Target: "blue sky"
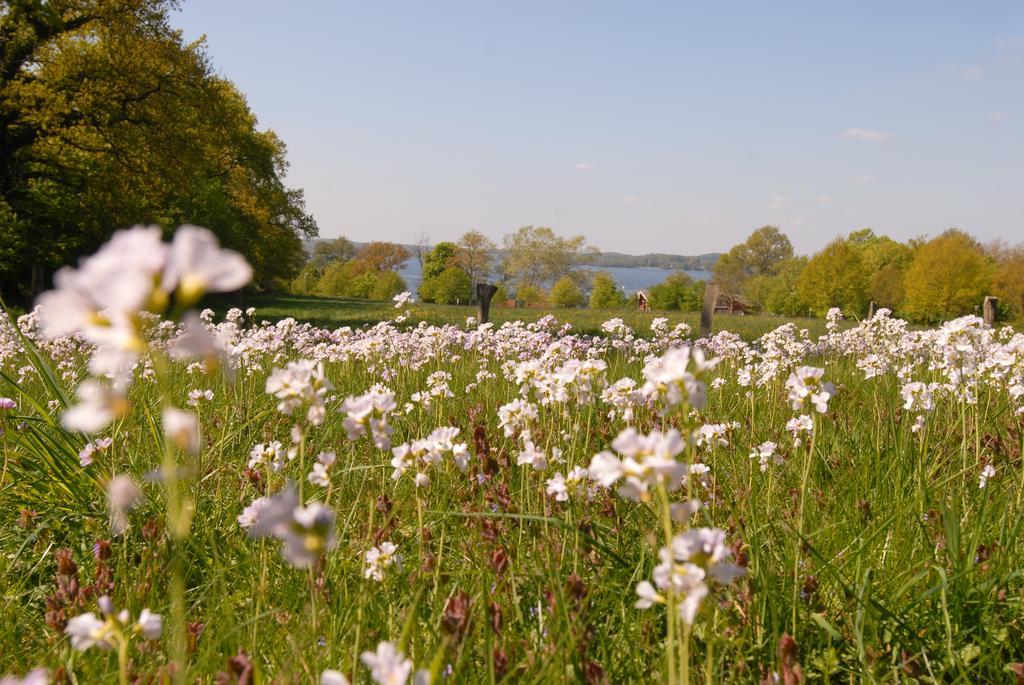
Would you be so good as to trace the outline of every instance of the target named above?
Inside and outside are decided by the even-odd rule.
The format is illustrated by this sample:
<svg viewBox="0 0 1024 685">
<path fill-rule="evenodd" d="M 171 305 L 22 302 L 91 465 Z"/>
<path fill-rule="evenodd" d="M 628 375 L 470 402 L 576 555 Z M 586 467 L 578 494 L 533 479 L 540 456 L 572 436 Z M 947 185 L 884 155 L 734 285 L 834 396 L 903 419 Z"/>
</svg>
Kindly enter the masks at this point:
<svg viewBox="0 0 1024 685">
<path fill-rule="evenodd" d="M 272 2 L 261 0 L 187 0 L 173 19 L 189 40 L 205 34 L 215 68 L 244 91 L 262 126 L 274 129 L 289 147 L 289 185 L 303 188 L 322 235 L 410 242 L 423 230 L 437 242 L 476 228 L 496 239 L 522 225 L 547 225 L 564 234 L 584 234 L 601 250 L 692 254 L 725 250 L 762 224 L 780 224 L 800 253 L 817 250 L 837 234 L 867 226 L 902 240 L 957 225 L 981 238 L 1024 242 L 1024 3 L 1018 2 L 482 2 Z"/>
</svg>

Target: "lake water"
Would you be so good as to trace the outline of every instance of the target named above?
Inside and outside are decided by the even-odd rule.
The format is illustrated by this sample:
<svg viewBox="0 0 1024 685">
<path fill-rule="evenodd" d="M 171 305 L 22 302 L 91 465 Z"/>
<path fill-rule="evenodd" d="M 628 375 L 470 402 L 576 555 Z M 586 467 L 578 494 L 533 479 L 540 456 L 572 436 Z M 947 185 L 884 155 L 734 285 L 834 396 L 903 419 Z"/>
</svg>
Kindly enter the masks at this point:
<svg viewBox="0 0 1024 685">
<path fill-rule="evenodd" d="M 594 272 L 605 271 L 612 275 L 619 287 L 629 294 L 634 293 L 639 290 L 646 289 L 663 281 L 673 271 L 654 267 L 607 267 L 585 266 L 584 269 Z M 415 295 L 422 280 L 422 273 L 418 260 L 411 258 L 404 262 L 398 272 L 405 281 L 410 291 Z M 709 280 L 712 272 L 702 271 L 685 271 L 685 273 L 695 280 Z"/>
</svg>

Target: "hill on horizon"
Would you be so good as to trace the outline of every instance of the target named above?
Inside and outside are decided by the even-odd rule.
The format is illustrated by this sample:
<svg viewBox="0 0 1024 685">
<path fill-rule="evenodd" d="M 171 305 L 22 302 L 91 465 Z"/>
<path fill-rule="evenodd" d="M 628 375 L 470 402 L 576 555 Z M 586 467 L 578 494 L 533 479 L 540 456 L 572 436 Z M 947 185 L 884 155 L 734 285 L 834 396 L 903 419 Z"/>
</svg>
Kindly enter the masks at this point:
<svg viewBox="0 0 1024 685">
<path fill-rule="evenodd" d="M 647 253 L 636 255 L 618 252 L 608 252 L 600 251 L 586 255 L 582 263 L 589 266 L 627 268 L 650 268 L 677 269 L 687 271 L 710 271 L 722 253 L 706 253 L 698 255 L 686 255 L 667 253 Z M 336 238 L 318 238 L 304 241 L 306 252 L 312 254 L 316 244 Z M 415 257 L 417 246 L 413 244 L 398 243 Z M 369 243 L 352 240 L 353 245 L 358 249 Z M 496 257 L 501 258 L 506 251 L 500 249 L 493 251 Z"/>
</svg>

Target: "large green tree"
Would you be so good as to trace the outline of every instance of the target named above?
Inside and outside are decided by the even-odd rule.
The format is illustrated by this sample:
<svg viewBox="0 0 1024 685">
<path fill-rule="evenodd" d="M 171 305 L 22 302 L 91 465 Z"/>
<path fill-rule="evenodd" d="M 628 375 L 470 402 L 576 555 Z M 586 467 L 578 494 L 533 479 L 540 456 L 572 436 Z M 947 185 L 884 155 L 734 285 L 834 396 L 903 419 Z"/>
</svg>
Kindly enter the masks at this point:
<svg viewBox="0 0 1024 685">
<path fill-rule="evenodd" d="M 793 257 L 794 251 L 789 239 L 777 226 L 765 226 L 756 230 L 743 242 L 732 247 L 726 254 L 722 255 L 713 267 L 713 279 L 723 295 L 730 298 L 737 298 L 743 296 L 751 297 L 751 293 L 746 293 L 746 286 L 753 278 L 774 276 L 782 262 Z"/>
<path fill-rule="evenodd" d="M 976 307 L 980 306 L 990 286 L 995 268 L 992 259 L 986 255 L 977 241 L 965 232 L 957 229 L 950 229 L 918 248 L 906 273 L 905 283 L 906 299 L 904 310 L 908 316 L 921 321 L 935 322 L 974 312 Z"/>
<path fill-rule="evenodd" d="M 316 236 L 316 224 L 305 210 L 302 192 L 284 187 L 285 147 L 272 131 L 261 131 L 244 98 L 231 83 L 215 74 L 201 41 L 186 44 L 168 20 L 177 3 L 171 0 L 12 0 L 0 14 L 0 290 L 23 295 L 42 286 L 42 276 L 94 249 L 115 229 L 138 223 L 160 224 L 169 229 L 180 223 L 204 224 L 215 231 L 224 244 L 241 251 L 255 268 L 257 283 L 264 284 L 295 275 L 305 259 L 300 239 Z"/>
<path fill-rule="evenodd" d="M 504 237 L 505 256 L 502 267 L 505 276 L 518 288 L 529 285 L 541 288 L 551 285 L 563 276 L 570 276 L 583 286 L 587 283 L 588 272 L 581 268 L 583 257 L 595 249 L 587 247 L 584 236 L 561 237 L 548 227 L 525 226 Z"/>
<path fill-rule="evenodd" d="M 824 316 L 831 307 L 838 307 L 848 316 L 863 316 L 867 306 L 867 287 L 868 277 L 859 251 L 843 238 L 837 238 L 810 259 L 800 273 L 797 289 L 800 299 L 815 315 Z"/>
</svg>

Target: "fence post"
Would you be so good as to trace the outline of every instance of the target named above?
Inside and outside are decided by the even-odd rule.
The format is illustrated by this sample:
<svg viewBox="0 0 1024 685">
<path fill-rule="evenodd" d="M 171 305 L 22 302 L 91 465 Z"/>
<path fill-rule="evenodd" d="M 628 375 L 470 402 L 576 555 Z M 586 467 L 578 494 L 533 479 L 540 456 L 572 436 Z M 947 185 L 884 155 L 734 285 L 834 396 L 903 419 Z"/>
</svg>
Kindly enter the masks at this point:
<svg viewBox="0 0 1024 685">
<path fill-rule="evenodd" d="M 867 320 L 873 319 L 876 311 L 876 302 L 872 300 L 869 302 L 869 306 L 868 311 Z"/>
<path fill-rule="evenodd" d="M 711 334 L 713 313 L 718 300 L 718 286 L 712 283 L 708 283 L 705 288 L 703 307 L 700 322 L 700 338 L 708 338 Z"/>
<path fill-rule="evenodd" d="M 489 309 L 491 300 L 493 296 L 497 291 L 497 287 L 493 285 L 484 283 L 477 283 L 475 287 L 476 291 L 478 310 L 478 322 L 481 324 L 489 322 Z"/>
<path fill-rule="evenodd" d="M 985 296 L 983 303 L 983 316 L 985 324 L 990 327 L 994 327 L 997 317 L 998 298 L 993 296 Z"/>
</svg>

